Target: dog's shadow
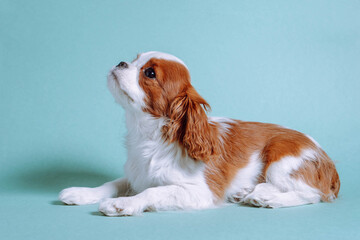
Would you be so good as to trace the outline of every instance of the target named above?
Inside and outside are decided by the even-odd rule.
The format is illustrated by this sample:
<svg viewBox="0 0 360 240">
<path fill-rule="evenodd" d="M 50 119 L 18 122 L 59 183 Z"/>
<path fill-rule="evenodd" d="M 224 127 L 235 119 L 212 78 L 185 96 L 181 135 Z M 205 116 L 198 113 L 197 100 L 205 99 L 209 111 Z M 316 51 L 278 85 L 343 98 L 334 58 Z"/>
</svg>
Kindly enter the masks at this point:
<svg viewBox="0 0 360 240">
<path fill-rule="evenodd" d="M 95 187 L 103 184 L 103 183 L 111 181 L 122 176 L 122 169 L 121 162 L 114 168 L 105 170 L 104 167 L 99 166 L 94 159 L 77 159 L 62 157 L 56 158 L 52 158 L 30 158 L 29 161 L 32 164 L 21 166 L 21 169 L 14 169 L 13 172 L 5 176 L 0 176 L 0 181 L 9 193 L 30 193 L 33 195 L 49 195 L 53 200 L 48 201 L 48 204 L 56 206 L 74 206 L 72 205 L 67 205 L 56 199 L 62 189 L 75 186 L 80 187 Z M 99 212 L 91 212 L 90 215 L 95 216 L 105 216 Z"/>
<path fill-rule="evenodd" d="M 87 161 L 83 161 L 79 162 L 61 159 L 43 159 L 20 171 L 17 171 L 6 179 L 8 184 L 7 189 L 17 192 L 48 193 L 58 193 L 65 188 L 75 186 L 94 187 L 115 179 L 121 177 L 121 173 L 117 176 L 105 172 L 95 166 L 80 164 Z M 63 205 L 58 201 L 53 201 L 52 205 Z"/>
</svg>

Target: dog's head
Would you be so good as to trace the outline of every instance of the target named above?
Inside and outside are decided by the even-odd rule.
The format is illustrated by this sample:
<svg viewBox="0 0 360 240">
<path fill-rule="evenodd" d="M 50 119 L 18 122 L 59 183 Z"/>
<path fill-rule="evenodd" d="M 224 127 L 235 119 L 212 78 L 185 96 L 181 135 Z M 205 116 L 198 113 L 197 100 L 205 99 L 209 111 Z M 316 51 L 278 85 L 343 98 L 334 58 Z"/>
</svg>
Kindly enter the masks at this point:
<svg viewBox="0 0 360 240">
<path fill-rule="evenodd" d="M 169 54 L 157 52 L 146 52 L 138 55 L 136 59 L 131 62 L 121 62 L 111 70 L 108 76 L 108 87 L 117 102 L 121 104 L 127 111 L 139 111 L 147 113 L 157 118 L 165 118 L 167 124 L 163 128 L 164 137 L 171 142 L 177 141 L 185 147 L 189 155 L 196 159 L 206 160 L 212 155 L 217 154 L 216 139 L 215 137 L 216 133 L 215 128 L 209 124 L 205 110 L 209 110 L 210 106 L 196 91 L 191 84 L 189 71 L 184 63 L 176 57 Z"/>
</svg>

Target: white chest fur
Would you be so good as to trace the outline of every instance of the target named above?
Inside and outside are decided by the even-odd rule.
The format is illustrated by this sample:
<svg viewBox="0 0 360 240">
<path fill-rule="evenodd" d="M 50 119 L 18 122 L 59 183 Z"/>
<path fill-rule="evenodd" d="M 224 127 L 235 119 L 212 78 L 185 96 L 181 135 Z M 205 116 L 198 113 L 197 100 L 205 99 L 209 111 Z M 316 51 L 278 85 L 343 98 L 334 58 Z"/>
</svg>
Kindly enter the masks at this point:
<svg viewBox="0 0 360 240">
<path fill-rule="evenodd" d="M 148 115 L 143 115 L 127 114 L 127 125 L 128 129 L 127 142 L 128 158 L 125 167 L 125 174 L 133 189 L 138 193 L 143 191 L 148 188 L 153 187 L 167 185 L 180 185 L 191 184 L 201 186 L 206 185 L 204 175 L 204 165 L 202 162 L 193 160 L 184 154 L 182 148 L 176 143 L 166 143 L 162 137 L 161 127 L 165 124 L 163 119 L 155 119 Z"/>
</svg>

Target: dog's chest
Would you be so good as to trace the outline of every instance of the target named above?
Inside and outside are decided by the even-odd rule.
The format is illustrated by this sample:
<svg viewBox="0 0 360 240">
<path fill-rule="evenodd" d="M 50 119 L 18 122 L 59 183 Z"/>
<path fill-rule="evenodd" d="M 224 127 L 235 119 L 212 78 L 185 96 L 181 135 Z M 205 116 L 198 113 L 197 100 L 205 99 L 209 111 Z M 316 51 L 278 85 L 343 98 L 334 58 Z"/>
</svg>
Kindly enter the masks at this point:
<svg viewBox="0 0 360 240">
<path fill-rule="evenodd" d="M 128 159 L 125 165 L 125 174 L 132 187 L 135 192 L 141 192 L 150 187 L 154 187 L 159 186 L 175 184 L 182 184 L 188 182 L 192 182 L 196 183 L 202 180 L 202 166 L 197 162 L 184 156 L 181 148 L 175 144 L 170 144 L 162 140 L 164 139 L 149 139 L 133 138 L 129 137 L 127 142 L 128 152 Z"/>
</svg>

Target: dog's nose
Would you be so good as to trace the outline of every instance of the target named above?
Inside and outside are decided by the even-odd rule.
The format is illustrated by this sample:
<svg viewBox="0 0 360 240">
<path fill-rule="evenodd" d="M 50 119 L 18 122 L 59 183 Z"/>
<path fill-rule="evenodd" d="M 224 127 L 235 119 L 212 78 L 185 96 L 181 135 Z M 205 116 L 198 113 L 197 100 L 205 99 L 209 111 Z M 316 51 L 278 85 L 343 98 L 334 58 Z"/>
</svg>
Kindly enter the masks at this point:
<svg viewBox="0 0 360 240">
<path fill-rule="evenodd" d="M 125 62 L 121 61 L 117 66 L 118 67 L 124 68 L 128 68 L 128 64 Z"/>
</svg>

